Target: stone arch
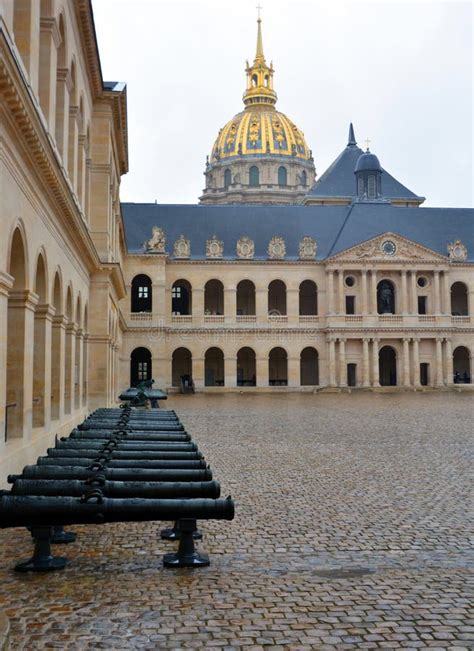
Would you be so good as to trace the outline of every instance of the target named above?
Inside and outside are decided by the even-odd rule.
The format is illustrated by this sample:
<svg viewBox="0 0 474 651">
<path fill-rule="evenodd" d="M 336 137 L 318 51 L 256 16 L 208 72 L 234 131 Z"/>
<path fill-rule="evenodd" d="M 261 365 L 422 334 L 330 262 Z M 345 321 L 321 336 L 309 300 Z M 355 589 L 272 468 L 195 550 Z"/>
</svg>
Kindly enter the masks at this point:
<svg viewBox="0 0 474 651">
<path fill-rule="evenodd" d="M 270 350 L 268 357 L 269 367 L 269 386 L 288 386 L 288 355 L 286 350 L 282 347 L 275 347 Z"/>
<path fill-rule="evenodd" d="M 268 315 L 287 315 L 287 306 L 286 285 L 281 279 L 275 279 L 270 282 L 268 286 Z"/>
<path fill-rule="evenodd" d="M 50 344 L 49 340 L 48 305 L 49 292 L 48 283 L 48 277 L 44 251 L 42 249 L 37 257 L 34 281 L 34 291 L 38 296 L 38 304 L 35 310 L 34 321 L 33 349 L 32 406 L 33 427 L 44 427 L 45 423 L 46 402 L 50 400 L 48 383 L 50 372 L 47 368 L 48 354 L 47 348 Z"/>
<path fill-rule="evenodd" d="M 74 401 L 75 409 L 79 409 L 81 405 L 80 404 L 81 378 L 83 369 L 82 368 L 82 349 L 83 343 L 82 320 L 82 303 L 81 294 L 79 291 L 76 301 L 75 317 L 74 318 L 77 329 L 75 336 L 75 347 L 73 377 Z"/>
<path fill-rule="evenodd" d="M 380 281 L 377 286 L 377 310 L 378 314 L 395 314 L 396 310 L 396 288 L 394 283 L 392 280 L 385 278 Z"/>
<path fill-rule="evenodd" d="M 381 386 L 395 386 L 398 384 L 397 375 L 397 351 L 393 346 L 385 345 L 379 349 L 379 380 Z"/>
<path fill-rule="evenodd" d="M 247 279 L 243 279 L 237 284 L 236 293 L 236 305 L 237 315 L 241 316 L 248 315 L 256 315 L 256 291 L 254 282 Z"/>
<path fill-rule="evenodd" d="M 237 386 L 256 386 L 256 354 L 253 348 L 245 346 L 239 349 L 237 353 Z"/>
<path fill-rule="evenodd" d="M 62 386 L 64 383 L 64 335 L 63 318 L 64 304 L 63 283 L 61 269 L 57 267 L 52 286 L 51 302 L 56 314 L 53 319 L 53 323 L 51 339 L 51 418 L 55 420 L 60 418 L 61 395 L 63 392 Z"/>
<path fill-rule="evenodd" d="M 468 288 L 465 283 L 460 281 L 455 281 L 451 286 L 450 292 L 451 298 L 451 314 L 454 316 L 466 316 L 469 314 L 468 297 Z"/>
<path fill-rule="evenodd" d="M 288 184 L 288 175 L 287 168 L 284 166 L 279 166 L 277 174 L 277 178 L 279 187 L 286 187 Z"/>
<path fill-rule="evenodd" d="M 312 280 L 307 279 L 301 282 L 299 288 L 299 315 L 318 315 L 318 291 L 317 284 Z"/>
<path fill-rule="evenodd" d="M 191 386 L 192 382 L 192 353 L 188 348 L 180 347 L 173 351 L 172 356 L 172 387 L 180 387 L 183 383 L 183 386 Z"/>
<path fill-rule="evenodd" d="M 22 225 L 20 222 L 13 230 L 9 246 L 8 263 L 7 271 L 13 278 L 13 285 L 8 295 L 7 312 L 7 357 L 6 380 L 6 406 L 8 423 L 6 429 L 6 439 L 22 437 L 25 428 L 29 426 L 28 419 L 28 411 L 31 407 L 31 383 L 28 382 L 27 375 L 32 370 L 26 368 L 27 358 L 27 350 L 30 340 L 31 332 L 26 303 L 29 277 L 26 242 Z"/>
<path fill-rule="evenodd" d="M 300 382 L 301 386 L 315 386 L 319 385 L 319 357 L 317 349 L 313 347 L 306 347 L 301 351 L 300 358 Z"/>
<path fill-rule="evenodd" d="M 472 383 L 471 355 L 468 347 L 462 345 L 456 347 L 453 352 L 453 375 L 454 383 L 458 384 L 461 383 L 468 384 Z"/>
<path fill-rule="evenodd" d="M 130 386 L 134 387 L 141 382 L 152 379 L 152 355 L 150 350 L 145 347 L 137 347 L 130 353 Z"/>
<path fill-rule="evenodd" d="M 205 314 L 214 315 L 224 315 L 224 287 L 222 282 L 217 279 L 212 279 L 206 282 L 204 290 L 204 304 Z"/>
<path fill-rule="evenodd" d="M 192 285 L 188 280 L 182 279 L 178 279 L 173 284 L 171 290 L 172 310 L 172 314 L 177 315 L 192 315 Z"/>
<path fill-rule="evenodd" d="M 224 386 L 224 354 L 221 348 L 215 347 L 210 347 L 205 353 L 204 359 L 205 361 L 205 386 Z"/>
<path fill-rule="evenodd" d="M 131 285 L 131 313 L 144 312 L 152 312 L 152 280 L 147 274 L 138 274 L 133 279 Z"/>
<path fill-rule="evenodd" d="M 36 257 L 36 269 L 33 286 L 33 290 L 38 296 L 38 301 L 41 305 L 49 303 L 49 289 L 48 276 L 47 259 L 43 246 Z"/>
<path fill-rule="evenodd" d="M 258 167 L 254 165 L 252 165 L 249 169 L 249 186 L 254 187 L 259 187 L 260 185 L 260 171 Z"/>
<path fill-rule="evenodd" d="M 65 414 L 71 414 L 72 410 L 73 397 L 74 379 L 75 342 L 74 307 L 72 284 L 69 284 L 66 291 L 65 310 L 65 315 L 67 319 L 65 341 L 65 358 L 64 405 Z"/>
</svg>

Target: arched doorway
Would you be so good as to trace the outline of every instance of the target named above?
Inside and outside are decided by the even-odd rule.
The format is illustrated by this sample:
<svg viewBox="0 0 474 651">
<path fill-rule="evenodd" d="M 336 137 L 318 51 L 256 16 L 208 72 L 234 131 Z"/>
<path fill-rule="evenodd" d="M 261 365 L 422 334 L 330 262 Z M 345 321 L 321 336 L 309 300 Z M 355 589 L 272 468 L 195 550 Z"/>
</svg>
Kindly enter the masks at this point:
<svg viewBox="0 0 474 651">
<path fill-rule="evenodd" d="M 256 386 L 256 358 L 255 351 L 249 347 L 242 347 L 237 354 L 237 386 Z"/>
<path fill-rule="evenodd" d="M 224 315 L 224 291 L 222 282 L 214 279 L 207 282 L 205 286 L 204 305 L 206 315 Z"/>
<path fill-rule="evenodd" d="M 269 386 L 287 386 L 288 382 L 287 365 L 287 353 L 282 347 L 276 347 L 271 350 L 269 354 Z"/>
<path fill-rule="evenodd" d="M 467 286 L 462 282 L 455 282 L 451 287 L 451 314 L 454 316 L 467 316 L 469 312 L 468 309 L 468 295 Z"/>
<path fill-rule="evenodd" d="M 14 233 L 11 246 L 9 259 L 8 272 L 14 279 L 13 285 L 8 295 L 7 336 L 7 360 L 6 381 L 7 385 L 6 400 L 8 424 L 6 434 L 7 439 L 23 436 L 25 406 L 25 382 L 26 378 L 25 355 L 28 335 L 27 331 L 26 312 L 24 293 L 27 288 L 27 282 L 28 274 L 27 267 L 26 248 L 21 231 L 17 228 Z"/>
<path fill-rule="evenodd" d="M 131 313 L 152 312 L 152 281 L 146 274 L 141 274 L 134 277 L 131 284 Z"/>
<path fill-rule="evenodd" d="M 287 315 L 286 292 L 286 286 L 284 282 L 280 280 L 273 280 L 268 287 L 268 315 Z"/>
<path fill-rule="evenodd" d="M 255 286 L 253 282 L 249 280 L 241 280 L 237 286 L 237 292 L 236 303 L 237 315 L 241 316 L 244 315 L 255 315 Z"/>
<path fill-rule="evenodd" d="M 300 382 L 301 386 L 314 386 L 319 384 L 319 362 L 318 353 L 316 349 L 312 347 L 307 347 L 302 350 L 300 357 Z"/>
<path fill-rule="evenodd" d="M 40 254 L 37 261 L 35 279 L 34 290 L 38 297 L 38 304 L 35 311 L 34 326 L 33 389 L 33 427 L 43 427 L 45 423 L 45 400 L 46 378 L 46 346 L 49 341 L 47 330 L 47 323 L 45 309 L 48 302 L 48 293 L 46 267 L 43 255 Z"/>
<path fill-rule="evenodd" d="M 453 375 L 454 383 L 461 383 L 468 384 L 472 382 L 472 378 L 470 364 L 470 354 L 468 348 L 464 346 L 458 346 L 453 353 Z"/>
<path fill-rule="evenodd" d="M 395 314 L 395 288 L 392 282 L 386 279 L 379 282 L 377 286 L 377 308 L 378 314 Z"/>
<path fill-rule="evenodd" d="M 172 352 L 172 387 L 181 387 L 181 382 L 190 384 L 192 381 L 192 354 L 187 348 L 181 347 Z"/>
<path fill-rule="evenodd" d="M 318 315 L 317 292 L 317 287 L 316 283 L 310 280 L 305 280 L 300 284 L 299 291 L 299 315 Z"/>
<path fill-rule="evenodd" d="M 172 315 L 192 315 L 192 288 L 190 283 L 186 280 L 181 279 L 174 282 L 172 286 Z"/>
<path fill-rule="evenodd" d="M 151 352 L 147 349 L 143 347 L 140 347 L 133 350 L 130 357 L 130 386 L 134 387 L 141 382 L 152 379 L 152 359 Z"/>
<path fill-rule="evenodd" d="M 205 386 L 224 386 L 224 356 L 222 350 L 216 347 L 212 347 L 205 352 Z"/>
<path fill-rule="evenodd" d="M 391 346 L 383 346 L 379 352 L 379 380 L 381 386 L 397 386 L 397 375 L 396 352 Z"/>
</svg>

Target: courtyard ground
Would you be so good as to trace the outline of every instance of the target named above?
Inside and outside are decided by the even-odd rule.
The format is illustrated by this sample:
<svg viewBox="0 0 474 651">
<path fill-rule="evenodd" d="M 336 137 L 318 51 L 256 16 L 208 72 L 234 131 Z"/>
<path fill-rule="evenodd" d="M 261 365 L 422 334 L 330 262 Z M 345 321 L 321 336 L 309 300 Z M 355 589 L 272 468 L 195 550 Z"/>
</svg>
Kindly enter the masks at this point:
<svg viewBox="0 0 474 651">
<path fill-rule="evenodd" d="M 473 495 L 468 480 L 472 467 L 473 394 L 361 394 L 200 395 L 171 397 L 167 406 L 175 409 L 203 451 L 221 485 L 223 497 L 231 493 L 237 503 L 234 522 L 211 522 L 200 525 L 205 537 L 198 546 L 211 554 L 210 568 L 174 571 L 162 569 L 161 555 L 176 546 L 159 540 L 160 524 L 74 526 L 79 535 L 77 544 L 56 548 L 71 560 L 65 571 L 46 575 L 17 575 L 11 569 L 15 562 L 28 557 L 32 549 L 28 533 L 20 529 L 0 531 L 0 608 L 11 618 L 11 649 L 227 649 L 437 649 L 466 650 L 474 647 L 473 561 L 468 542 Z"/>
</svg>

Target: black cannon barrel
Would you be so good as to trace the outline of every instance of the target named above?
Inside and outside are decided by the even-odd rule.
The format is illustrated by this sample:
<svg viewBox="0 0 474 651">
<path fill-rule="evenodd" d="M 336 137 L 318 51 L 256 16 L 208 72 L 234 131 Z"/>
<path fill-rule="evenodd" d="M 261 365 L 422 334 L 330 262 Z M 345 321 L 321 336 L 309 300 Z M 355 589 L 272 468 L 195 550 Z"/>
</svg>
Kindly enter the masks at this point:
<svg viewBox="0 0 474 651">
<path fill-rule="evenodd" d="M 165 470 L 134 468 L 103 468 L 99 473 L 106 479 L 120 481 L 166 481 L 212 481 L 212 473 L 209 468 L 201 469 L 173 469 Z M 97 473 L 85 467 L 71 466 L 46 466 L 28 465 L 23 470 L 22 475 L 12 475 L 8 476 L 8 482 L 12 483 L 18 478 L 41 479 L 87 479 L 97 477 Z"/>
<path fill-rule="evenodd" d="M 191 443 L 191 439 L 189 435 L 185 437 L 169 437 L 165 438 L 159 434 L 145 433 L 141 432 L 132 433 L 128 433 L 122 438 L 118 435 L 116 431 L 88 430 L 90 431 L 74 431 L 70 434 L 69 439 L 74 439 L 78 440 L 83 439 L 115 439 L 126 442 L 162 442 L 163 444 L 170 443 L 180 443 L 184 444 L 197 447 L 195 443 Z"/>
<path fill-rule="evenodd" d="M 165 498 L 169 499 L 198 497 L 214 499 L 220 497 L 220 486 L 217 481 L 197 482 L 131 482 L 105 481 L 98 486 L 105 497 L 113 498 L 118 497 Z M 78 496 L 83 496 L 92 486 L 81 480 L 51 480 L 17 479 L 12 487 L 11 494 L 22 495 Z"/>
<path fill-rule="evenodd" d="M 52 457 L 48 456 L 44 457 L 37 458 L 37 466 L 69 466 L 88 467 L 96 461 L 102 461 L 107 467 L 124 468 L 165 469 L 195 469 L 206 468 L 207 464 L 205 460 L 201 459 L 197 460 L 141 460 L 129 459 L 81 458 L 72 458 Z"/>
<path fill-rule="evenodd" d="M 157 452 L 196 452 L 197 448 L 196 444 L 187 442 L 145 441 L 138 441 L 128 442 L 124 440 L 114 442 L 114 439 L 93 439 L 88 437 L 83 439 L 73 438 L 75 439 L 67 438 L 56 442 L 56 449 L 65 449 L 78 450 L 87 449 L 102 450 L 109 447 L 117 451 L 136 452 L 144 451 Z"/>
<path fill-rule="evenodd" d="M 112 499 L 104 498 L 99 502 L 92 500 L 85 502 L 79 498 L 69 497 L 2 495 L 0 499 L 0 527 L 39 526 L 118 522 L 131 522 L 186 519 L 219 519 L 232 520 L 234 516 L 234 503 L 231 498 L 214 500 L 198 498 L 194 499 L 146 499 L 138 498 L 122 499 L 116 498 Z"/>
<path fill-rule="evenodd" d="M 98 448 L 86 448 L 78 449 L 56 448 L 48 448 L 47 453 L 48 457 L 57 458 L 95 458 L 105 453 L 112 459 L 143 460 L 195 460 L 203 458 L 202 452 L 192 451 L 150 451 L 146 448 L 141 450 L 123 451 L 112 448 L 108 451 L 102 445 Z"/>
<path fill-rule="evenodd" d="M 129 431 L 146 431 L 175 432 L 184 431 L 184 428 L 182 424 L 171 424 L 163 422 L 156 423 L 142 422 L 135 423 L 132 425 L 128 423 L 124 425 L 104 420 L 93 420 L 95 421 L 85 422 L 79 425 L 77 429 L 86 431 L 91 430 L 117 427 Z"/>
</svg>

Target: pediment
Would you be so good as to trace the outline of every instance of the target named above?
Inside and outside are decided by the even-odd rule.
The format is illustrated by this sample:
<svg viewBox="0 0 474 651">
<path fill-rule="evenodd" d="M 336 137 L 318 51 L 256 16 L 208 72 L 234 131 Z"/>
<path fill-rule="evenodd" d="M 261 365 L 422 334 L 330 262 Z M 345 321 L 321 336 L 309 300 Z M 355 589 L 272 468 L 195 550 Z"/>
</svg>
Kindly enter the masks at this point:
<svg viewBox="0 0 474 651">
<path fill-rule="evenodd" d="M 398 262 L 415 261 L 426 262 L 433 261 L 437 262 L 442 261 L 446 262 L 447 256 L 443 256 L 429 248 L 421 245 L 406 238 L 391 232 L 390 231 L 349 248 L 329 258 L 334 261 L 351 260 L 386 262 L 396 261 Z"/>
</svg>

